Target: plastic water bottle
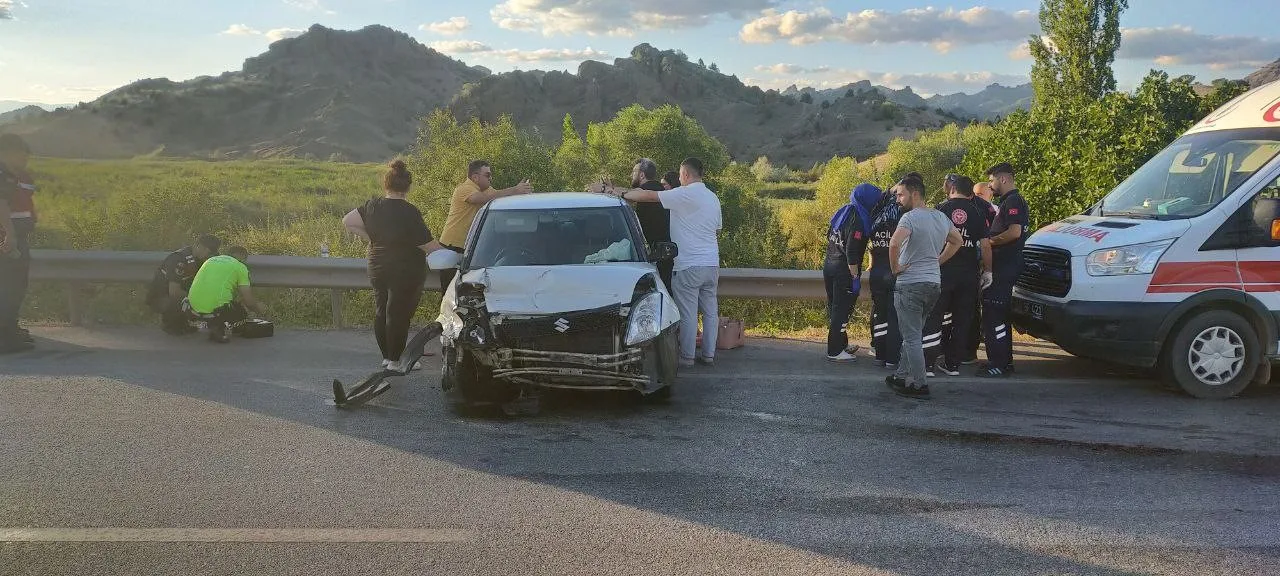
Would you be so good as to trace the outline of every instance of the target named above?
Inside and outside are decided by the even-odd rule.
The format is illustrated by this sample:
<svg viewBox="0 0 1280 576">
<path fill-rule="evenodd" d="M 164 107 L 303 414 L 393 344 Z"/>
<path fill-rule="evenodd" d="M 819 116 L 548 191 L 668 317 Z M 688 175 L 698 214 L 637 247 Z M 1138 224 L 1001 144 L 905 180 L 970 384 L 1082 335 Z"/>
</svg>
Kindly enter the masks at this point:
<svg viewBox="0 0 1280 576">
<path fill-rule="evenodd" d="M 320 244 L 320 256 L 324 258 L 330 257 L 330 248 L 327 239 Z"/>
</svg>

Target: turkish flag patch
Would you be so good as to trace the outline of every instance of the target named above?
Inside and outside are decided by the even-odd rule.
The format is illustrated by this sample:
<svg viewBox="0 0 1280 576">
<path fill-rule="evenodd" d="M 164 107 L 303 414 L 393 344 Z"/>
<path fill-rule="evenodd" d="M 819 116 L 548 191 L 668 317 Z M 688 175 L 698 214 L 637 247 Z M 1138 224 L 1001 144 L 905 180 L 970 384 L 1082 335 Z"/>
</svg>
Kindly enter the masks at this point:
<svg viewBox="0 0 1280 576">
<path fill-rule="evenodd" d="M 1019 210 L 1015 208 L 1012 208 L 1007 212 L 1011 215 L 1017 215 L 1019 211 Z"/>
<path fill-rule="evenodd" d="M 863 236 L 862 237 L 862 232 L 858 231 L 854 231 L 853 238 L 856 240 L 861 240 Z"/>
</svg>

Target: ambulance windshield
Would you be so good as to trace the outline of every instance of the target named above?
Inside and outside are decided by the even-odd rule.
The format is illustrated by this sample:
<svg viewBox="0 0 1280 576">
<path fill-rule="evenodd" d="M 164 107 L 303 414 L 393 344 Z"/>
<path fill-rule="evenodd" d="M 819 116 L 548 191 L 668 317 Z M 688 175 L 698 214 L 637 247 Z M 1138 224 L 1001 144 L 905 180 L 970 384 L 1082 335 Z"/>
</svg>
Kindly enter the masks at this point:
<svg viewBox="0 0 1280 576">
<path fill-rule="evenodd" d="M 1163 150 L 1108 194 L 1093 212 L 1098 216 L 1123 217 L 1166 220 L 1193 218 L 1211 210 L 1243 183 L 1268 164 L 1280 151 L 1280 128 L 1248 128 L 1197 133 L 1182 137 Z"/>
</svg>

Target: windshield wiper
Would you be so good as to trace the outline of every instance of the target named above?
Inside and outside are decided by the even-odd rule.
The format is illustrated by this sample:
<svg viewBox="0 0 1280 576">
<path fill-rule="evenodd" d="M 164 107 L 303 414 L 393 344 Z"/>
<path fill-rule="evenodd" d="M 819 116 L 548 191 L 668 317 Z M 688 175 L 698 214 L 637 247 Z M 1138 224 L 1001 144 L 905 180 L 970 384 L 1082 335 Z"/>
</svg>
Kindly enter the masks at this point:
<svg viewBox="0 0 1280 576">
<path fill-rule="evenodd" d="M 1132 212 L 1114 212 L 1107 215 L 1109 217 L 1157 220 L 1165 220 L 1162 215 L 1146 213 Z"/>
</svg>

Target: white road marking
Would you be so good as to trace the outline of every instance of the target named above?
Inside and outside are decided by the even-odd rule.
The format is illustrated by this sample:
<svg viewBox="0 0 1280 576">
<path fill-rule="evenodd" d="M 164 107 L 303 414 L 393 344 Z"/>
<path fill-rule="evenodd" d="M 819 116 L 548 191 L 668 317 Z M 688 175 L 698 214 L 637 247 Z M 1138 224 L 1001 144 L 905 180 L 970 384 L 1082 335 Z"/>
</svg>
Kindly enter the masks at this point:
<svg viewBox="0 0 1280 576">
<path fill-rule="evenodd" d="M 97 527 L 93 528 L 0 528 L 0 542 L 229 542 L 252 543 L 365 543 L 397 542 L 418 543 L 452 543 L 475 540 L 475 531 L 459 529 L 328 528 L 142 528 Z"/>
</svg>

